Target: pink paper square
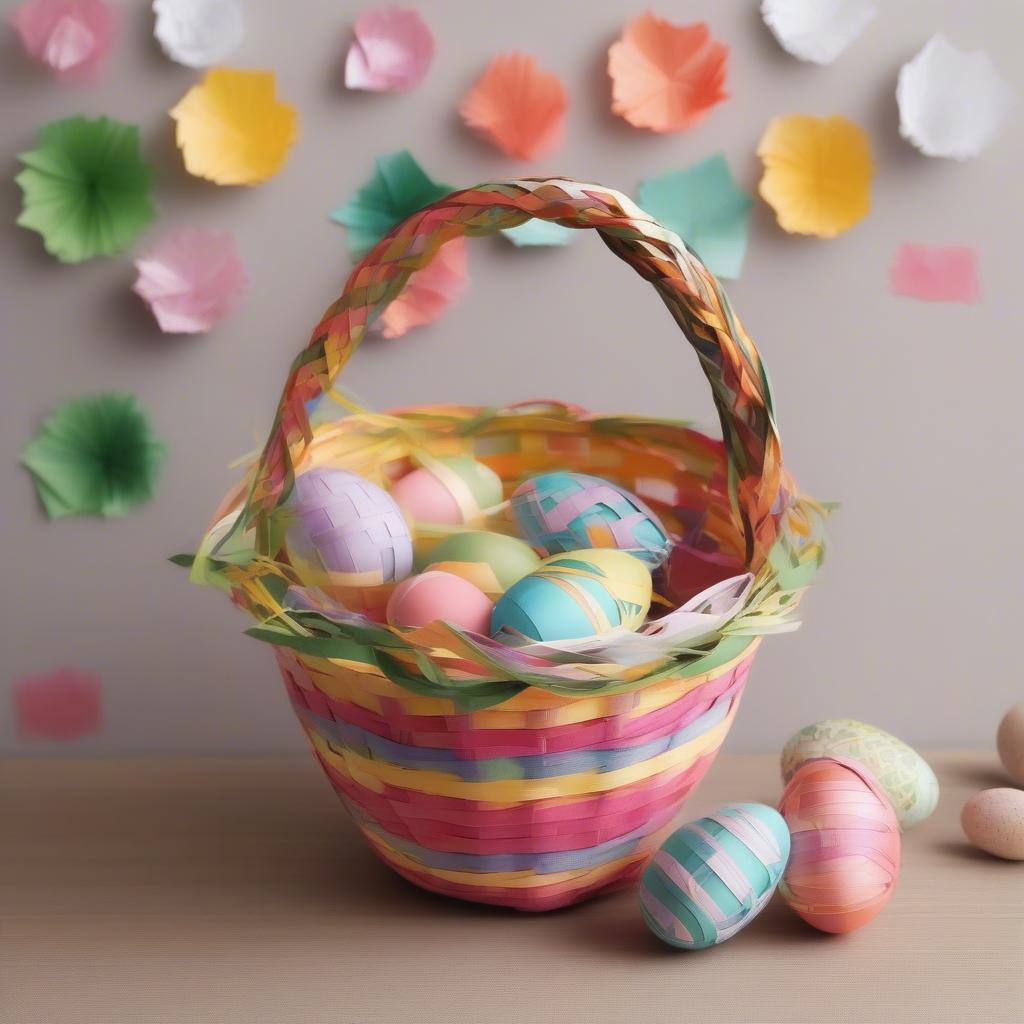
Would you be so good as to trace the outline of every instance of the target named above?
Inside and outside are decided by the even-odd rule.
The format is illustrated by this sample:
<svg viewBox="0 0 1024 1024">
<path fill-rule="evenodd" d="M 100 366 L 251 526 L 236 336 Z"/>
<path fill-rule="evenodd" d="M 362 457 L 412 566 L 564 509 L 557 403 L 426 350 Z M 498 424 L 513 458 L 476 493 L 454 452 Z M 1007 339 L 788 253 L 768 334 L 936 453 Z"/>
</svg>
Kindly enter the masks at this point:
<svg viewBox="0 0 1024 1024">
<path fill-rule="evenodd" d="M 914 243 L 903 243 L 898 248 L 889 271 L 889 286 L 895 294 L 927 301 L 973 303 L 979 299 L 976 250 L 971 246 L 932 247 Z"/>
</svg>

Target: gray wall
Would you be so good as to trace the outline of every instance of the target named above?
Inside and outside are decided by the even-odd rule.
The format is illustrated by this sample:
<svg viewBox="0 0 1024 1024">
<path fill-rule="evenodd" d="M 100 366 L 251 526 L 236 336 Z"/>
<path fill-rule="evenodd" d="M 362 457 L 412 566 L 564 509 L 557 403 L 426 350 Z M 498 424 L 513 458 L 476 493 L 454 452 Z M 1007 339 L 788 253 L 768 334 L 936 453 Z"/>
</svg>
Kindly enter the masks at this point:
<svg viewBox="0 0 1024 1024">
<path fill-rule="evenodd" d="M 344 232 L 325 215 L 370 174 L 373 156 L 407 146 L 435 177 L 461 184 L 531 171 L 562 173 L 634 191 L 638 178 L 724 151 L 742 183 L 755 187 L 757 138 L 772 115 L 843 112 L 870 130 L 878 169 L 870 218 L 831 243 L 786 236 L 758 201 L 744 276 L 729 292 L 772 370 L 787 459 L 806 491 L 844 503 L 833 523 L 831 557 L 799 633 L 767 641 L 729 743 L 734 750 L 777 750 L 792 729 L 818 717 L 847 714 L 871 720 L 920 745 L 989 744 L 1002 709 L 1024 695 L 1017 665 L 1022 563 L 1020 260 L 1020 110 L 991 152 L 968 164 L 925 159 L 900 140 L 893 92 L 898 68 L 937 29 L 960 45 L 985 45 L 1021 92 L 1020 15 L 1016 0 L 887 3 L 869 32 L 830 69 L 801 64 L 779 50 L 747 0 L 660 3 L 659 10 L 680 20 L 706 18 L 731 48 L 730 99 L 690 133 L 665 137 L 634 130 L 610 114 L 604 51 L 641 4 L 594 0 L 585 5 L 527 0 L 504 5 L 433 0 L 419 3 L 439 38 L 438 59 L 422 89 L 404 96 L 349 94 L 339 84 L 348 23 L 361 4 L 314 0 L 280 4 L 250 3 L 250 31 L 235 63 L 277 70 L 281 93 L 301 110 L 301 139 L 282 174 L 256 190 L 219 188 L 184 174 L 166 113 L 196 76 L 162 58 L 151 39 L 147 3 L 127 4 L 121 44 L 101 84 L 79 89 L 58 85 L 20 58 L 12 32 L 4 32 L 0 77 L 5 167 L 0 258 L 5 286 L 2 427 L 4 595 L 0 749 L 21 753 L 55 748 L 16 739 L 7 691 L 18 675 L 71 663 L 102 673 L 106 687 L 106 729 L 100 737 L 63 746 L 60 753 L 277 752 L 301 747 L 268 650 L 240 634 L 246 623 L 219 594 L 193 589 L 165 557 L 191 548 L 232 476 L 226 465 L 263 439 L 286 368 L 348 270 Z M 469 295 L 436 326 L 399 341 L 365 346 L 345 382 L 376 407 L 442 400 L 496 403 L 550 394 L 603 410 L 627 409 L 715 422 L 696 362 L 653 293 L 589 235 L 568 250 L 516 251 L 499 239 L 474 242 Z M 206 338 L 163 337 L 129 289 L 134 274 L 128 257 L 64 267 L 46 257 L 36 236 L 15 228 L 14 159 L 45 121 L 75 112 L 106 113 L 142 124 L 146 152 L 158 166 L 160 217 L 145 242 L 180 224 L 202 223 L 235 232 L 255 283 L 243 311 Z M 137 391 L 171 451 L 156 501 L 125 521 L 43 521 L 16 455 L 43 416 L 63 398 L 113 387 Z M 514 164 L 461 129 L 454 108 L 490 55 L 524 48 L 563 77 L 572 99 L 565 146 L 537 167 Z M 888 295 L 887 262 L 900 240 L 978 245 L 984 300 L 975 307 L 928 305 Z M 630 345 L 633 374 L 622 376 L 617 346 Z"/>
</svg>

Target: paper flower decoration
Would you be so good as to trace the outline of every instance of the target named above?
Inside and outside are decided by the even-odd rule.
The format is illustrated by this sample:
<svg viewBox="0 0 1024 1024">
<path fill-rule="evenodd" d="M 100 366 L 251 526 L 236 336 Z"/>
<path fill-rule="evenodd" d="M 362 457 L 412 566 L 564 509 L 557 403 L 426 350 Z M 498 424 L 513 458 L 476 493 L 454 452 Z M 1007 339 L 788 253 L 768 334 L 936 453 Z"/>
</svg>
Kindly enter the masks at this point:
<svg viewBox="0 0 1024 1024">
<path fill-rule="evenodd" d="M 22 451 L 21 461 L 33 476 L 37 492 L 48 517 L 54 519 L 72 515 L 118 517 L 126 515 L 133 507 L 150 499 L 165 449 L 153 434 L 146 416 L 133 395 L 112 392 L 66 402 L 47 418 L 37 435 Z"/>
<path fill-rule="evenodd" d="M 157 246 L 135 261 L 138 277 L 132 288 L 149 306 L 162 331 L 169 333 L 203 333 L 236 308 L 248 284 L 247 275 L 233 238 L 228 234 L 199 229 L 182 229 L 166 237 Z"/>
<path fill-rule="evenodd" d="M 977 155 L 995 139 L 1011 105 L 1013 94 L 984 50 L 968 52 L 957 50 L 942 35 L 935 35 L 913 59 L 900 69 L 896 94 L 900 116 L 900 134 L 926 155 L 963 160 Z"/>
<path fill-rule="evenodd" d="M 638 194 L 639 206 L 665 226 L 673 230 L 695 250 L 713 273 L 726 278 L 739 278 L 749 237 L 749 216 L 752 198 L 738 186 L 723 155 L 718 154 L 684 170 L 671 171 L 640 182 Z"/>
<path fill-rule="evenodd" d="M 979 294 L 976 251 L 970 246 L 932 247 L 911 243 L 904 243 L 898 248 L 889 271 L 889 286 L 895 294 L 927 301 L 971 303 L 977 301 Z"/>
<path fill-rule="evenodd" d="M 384 338 L 398 338 L 414 328 L 437 320 L 466 288 L 468 282 L 466 240 L 461 236 L 446 242 L 427 266 L 413 273 L 401 294 L 387 306 L 376 325 Z"/>
<path fill-rule="evenodd" d="M 452 191 L 452 186 L 433 181 L 407 150 L 376 158 L 376 168 L 373 177 L 364 185 L 343 205 L 330 214 L 331 219 L 346 226 L 350 251 L 354 259 L 361 258 L 396 225 L 419 209 L 445 196 Z"/>
<path fill-rule="evenodd" d="M 877 13 L 875 6 L 868 0 L 762 0 L 761 9 L 763 19 L 783 49 L 798 59 L 824 65 L 833 62 L 858 38 Z"/>
<path fill-rule="evenodd" d="M 245 35 L 245 21 L 242 6 L 239 0 L 152 0 L 155 17 L 155 36 L 164 52 L 171 60 L 186 66 L 196 68 L 208 67 L 222 62 L 236 50 Z"/>
<path fill-rule="evenodd" d="M 92 120 L 77 116 L 47 124 L 41 131 L 38 148 L 18 155 L 24 168 L 15 178 L 23 193 L 22 209 L 16 224 L 41 234 L 46 251 L 64 263 L 76 263 L 98 255 L 109 255 L 125 250 L 156 215 L 151 196 L 153 172 L 140 153 L 138 127 L 104 117 Z"/>
<path fill-rule="evenodd" d="M 430 29 L 415 9 L 384 8 L 364 12 L 354 24 L 354 38 L 347 55 L 345 66 L 345 86 L 350 89 L 373 91 L 407 91 L 419 84 L 430 67 L 434 53 L 434 39 Z"/>
<path fill-rule="evenodd" d="M 62 668 L 50 674 L 24 677 L 15 681 L 13 691 L 16 723 L 19 736 L 25 739 L 73 740 L 99 731 L 101 723 L 101 704 L 102 684 L 98 676 L 69 668 Z"/>
<path fill-rule="evenodd" d="M 713 106 L 727 98 L 725 83 L 728 47 L 712 39 L 706 23 L 679 26 L 647 12 L 626 25 L 622 37 L 608 50 L 608 72 L 612 82 L 612 111 L 636 127 L 661 132 L 682 131 L 699 123 Z"/>
<path fill-rule="evenodd" d="M 104 0 L 29 0 L 14 11 L 11 20 L 29 54 L 52 69 L 57 76 L 66 79 L 89 79 L 93 76 L 109 51 L 114 33 L 114 19 L 112 10 Z"/>
<path fill-rule="evenodd" d="M 501 234 L 517 247 L 564 246 L 574 241 L 579 232 L 551 221 L 533 218 L 516 227 L 502 230 Z"/>
<path fill-rule="evenodd" d="M 827 118 L 794 115 L 774 119 L 767 128 L 758 146 L 758 154 L 765 166 L 758 193 L 775 211 L 779 225 L 787 232 L 831 238 L 843 233 L 863 218 L 870 210 L 870 187 L 874 169 L 868 136 L 859 126 L 840 116 Z"/>
<path fill-rule="evenodd" d="M 561 140 L 567 101 L 565 89 L 557 75 L 542 71 L 531 56 L 520 53 L 510 53 L 494 58 L 459 106 L 459 113 L 466 125 L 483 135 L 505 154 L 523 160 L 531 160 L 555 147 Z"/>
<path fill-rule="evenodd" d="M 193 87 L 169 113 L 176 122 L 176 138 L 188 172 L 221 185 L 255 185 L 280 172 L 289 149 L 297 139 L 297 114 L 295 108 L 277 99 L 274 72 L 221 68 L 216 68 L 206 73 L 202 83 Z"/>
</svg>

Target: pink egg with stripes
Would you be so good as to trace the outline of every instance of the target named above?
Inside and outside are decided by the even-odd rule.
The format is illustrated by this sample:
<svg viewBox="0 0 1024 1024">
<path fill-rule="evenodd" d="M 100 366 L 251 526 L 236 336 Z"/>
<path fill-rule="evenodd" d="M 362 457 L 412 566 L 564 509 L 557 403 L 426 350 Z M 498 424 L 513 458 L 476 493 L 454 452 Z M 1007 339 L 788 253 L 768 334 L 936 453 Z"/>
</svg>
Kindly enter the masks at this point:
<svg viewBox="0 0 1024 1024">
<path fill-rule="evenodd" d="M 778 806 L 790 830 L 792 846 L 790 860 L 780 884 L 780 892 L 791 908 L 811 926 L 829 933 L 845 933 L 860 928 L 877 916 L 890 900 L 898 878 L 901 852 L 900 828 L 893 806 L 869 770 L 855 761 L 837 758 L 814 758 L 803 763 L 791 777 Z"/>
</svg>

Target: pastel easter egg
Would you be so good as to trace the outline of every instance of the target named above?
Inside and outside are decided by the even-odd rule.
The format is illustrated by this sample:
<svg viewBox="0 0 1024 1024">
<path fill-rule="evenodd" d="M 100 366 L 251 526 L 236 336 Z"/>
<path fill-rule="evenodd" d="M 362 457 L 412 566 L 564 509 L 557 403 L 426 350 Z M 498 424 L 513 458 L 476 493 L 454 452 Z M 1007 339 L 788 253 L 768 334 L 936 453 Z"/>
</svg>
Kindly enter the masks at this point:
<svg viewBox="0 0 1024 1024">
<path fill-rule="evenodd" d="M 667 558 L 670 543 L 668 533 L 653 512 L 636 495 L 606 480 L 583 474 L 559 471 L 546 473 L 527 480 L 514 491 L 510 500 L 512 514 L 523 536 L 538 550 L 547 555 L 586 548 L 618 549 L 636 556 L 653 570 Z"/>
<path fill-rule="evenodd" d="M 779 808 L 790 830 L 792 847 L 789 862 L 779 886 L 783 898 L 800 917 L 817 929 L 832 933 L 847 933 L 868 924 L 889 903 L 899 874 L 901 847 L 899 823 L 887 796 L 867 769 L 857 762 L 834 758 L 814 758 L 797 767 L 782 795 Z"/>
<path fill-rule="evenodd" d="M 800 764 L 809 759 L 819 757 L 843 758 L 861 763 L 869 770 L 889 798 L 901 827 L 904 831 L 922 822 L 932 814 L 939 799 L 939 785 L 935 774 L 927 763 L 917 752 L 894 736 L 872 725 L 848 718 L 823 720 L 800 730 L 788 740 L 782 752 L 781 765 L 784 780 L 788 782 Z"/>
<path fill-rule="evenodd" d="M 1009 776 L 1017 785 L 1024 786 L 1024 701 L 1010 708 L 1001 721 L 997 733 L 997 749 L 1002 763 Z"/>
<path fill-rule="evenodd" d="M 975 846 L 999 858 L 1016 861 L 1024 861 L 1024 791 L 1007 787 L 989 789 L 975 794 L 964 805 L 961 816 L 961 825 L 965 835 Z"/>
<path fill-rule="evenodd" d="M 410 530 L 395 501 L 386 491 L 355 473 L 339 468 L 316 467 L 299 474 L 286 505 L 290 519 L 286 531 L 285 546 L 290 560 L 304 582 L 314 585 L 330 583 L 356 587 L 374 586 L 405 578 L 411 570 L 413 554 Z"/>
<path fill-rule="evenodd" d="M 478 587 L 494 601 L 510 587 L 540 566 L 540 559 L 529 545 L 517 538 L 489 531 L 467 531 L 446 537 L 431 552 L 426 567 L 451 573 L 467 580 Z"/>
<path fill-rule="evenodd" d="M 642 624 L 650 606 L 652 587 L 651 577 L 643 562 L 629 554 L 613 549 L 591 549 L 554 555 L 542 561 L 539 568 L 513 585 L 496 603 L 491 624 L 491 635 L 502 640 L 556 641 L 598 635 L 620 626 L 635 630 Z"/>
<path fill-rule="evenodd" d="M 494 603 L 469 581 L 446 572 L 429 571 L 407 578 L 395 588 L 387 604 L 387 621 L 394 626 L 417 627 L 439 620 L 476 633 L 487 635 Z"/>
<path fill-rule="evenodd" d="M 417 468 L 399 479 L 391 486 L 391 494 L 406 515 L 416 523 L 461 525 L 479 522 L 483 510 L 502 503 L 503 497 L 502 483 L 497 474 L 487 466 L 468 456 L 455 456 L 430 460 L 429 466 Z"/>
<path fill-rule="evenodd" d="M 646 867 L 640 882 L 640 903 L 645 923 L 659 939 L 679 949 L 702 949 L 724 942 L 748 925 L 767 904 L 779 882 L 790 853 L 790 836 L 785 821 L 773 808 L 757 803 L 727 804 L 713 814 L 684 825 L 669 836 Z"/>
</svg>

